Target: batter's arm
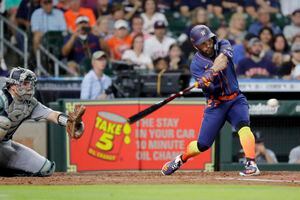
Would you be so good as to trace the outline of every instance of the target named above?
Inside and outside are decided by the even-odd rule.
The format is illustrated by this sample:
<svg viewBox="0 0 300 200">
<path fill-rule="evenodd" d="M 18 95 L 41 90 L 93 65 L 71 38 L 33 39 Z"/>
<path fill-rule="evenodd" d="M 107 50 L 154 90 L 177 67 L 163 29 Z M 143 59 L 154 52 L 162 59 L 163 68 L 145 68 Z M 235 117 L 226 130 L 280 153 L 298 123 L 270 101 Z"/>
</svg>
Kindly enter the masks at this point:
<svg viewBox="0 0 300 200">
<path fill-rule="evenodd" d="M 229 41 L 227 40 L 222 40 L 218 42 L 219 50 L 219 54 L 214 61 L 213 66 L 211 69 L 216 73 L 225 69 L 228 65 L 229 59 L 232 59 L 233 55 L 233 49 Z"/>
<path fill-rule="evenodd" d="M 222 53 L 220 53 L 214 61 L 213 66 L 210 68 L 212 69 L 214 73 L 216 73 L 223 70 L 227 67 L 228 63 L 228 59 L 227 56 Z"/>
</svg>

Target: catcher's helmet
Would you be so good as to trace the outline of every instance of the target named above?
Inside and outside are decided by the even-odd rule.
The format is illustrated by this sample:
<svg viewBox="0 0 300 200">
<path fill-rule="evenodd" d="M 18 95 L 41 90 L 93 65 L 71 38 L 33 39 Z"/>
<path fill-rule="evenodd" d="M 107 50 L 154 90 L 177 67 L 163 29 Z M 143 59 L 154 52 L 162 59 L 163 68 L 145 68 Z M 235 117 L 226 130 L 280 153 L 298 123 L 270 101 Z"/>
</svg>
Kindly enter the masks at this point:
<svg viewBox="0 0 300 200">
<path fill-rule="evenodd" d="M 7 83 L 7 88 L 8 88 L 12 85 L 17 85 L 17 91 L 18 99 L 21 100 L 30 100 L 34 95 L 35 86 L 37 79 L 35 73 L 30 70 L 24 68 L 18 67 L 12 69 L 9 76 L 6 81 Z M 26 83 L 25 85 L 23 84 Z"/>
<path fill-rule="evenodd" d="M 6 82 L 9 84 L 19 84 L 25 81 L 29 81 L 35 83 L 37 80 L 36 75 L 31 70 L 19 67 L 12 69 L 8 78 Z"/>
<path fill-rule="evenodd" d="M 211 38 L 216 38 L 216 35 L 213 33 L 211 31 L 207 26 L 203 25 L 197 25 L 193 27 L 190 32 L 190 39 L 192 43 L 194 46 L 199 45 L 208 40 Z"/>
</svg>

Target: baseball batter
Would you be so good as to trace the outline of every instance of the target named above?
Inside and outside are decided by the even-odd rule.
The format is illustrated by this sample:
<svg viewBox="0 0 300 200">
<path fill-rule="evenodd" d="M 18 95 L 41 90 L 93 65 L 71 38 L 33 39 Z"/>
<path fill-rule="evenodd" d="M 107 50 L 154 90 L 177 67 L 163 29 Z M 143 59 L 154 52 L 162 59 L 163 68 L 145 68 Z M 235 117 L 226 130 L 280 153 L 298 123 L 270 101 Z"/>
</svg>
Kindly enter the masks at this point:
<svg viewBox="0 0 300 200">
<path fill-rule="evenodd" d="M 13 135 L 22 122 L 28 119 L 32 119 L 37 120 L 44 119 L 67 127 L 71 122 L 70 117 L 62 113 L 53 110 L 45 106 L 36 100 L 33 96 L 37 79 L 35 74 L 30 70 L 23 68 L 14 68 L 11 72 L 9 77 L 6 82 L 6 84 L 0 91 L 0 174 L 4 176 L 50 176 L 55 170 L 55 164 L 31 149 L 23 145 L 12 140 Z M 79 138 L 83 132 L 83 122 L 76 124 L 76 138 Z"/>
<path fill-rule="evenodd" d="M 226 40 L 218 40 L 215 34 L 211 32 L 207 26 L 203 25 L 195 25 L 190 32 L 190 39 L 197 52 L 194 56 L 190 66 L 190 70 L 193 77 L 198 82 L 198 86 L 202 89 L 207 101 L 207 106 L 204 113 L 204 116 L 198 140 L 190 142 L 183 154 L 179 155 L 172 161 L 168 162 L 163 166 L 162 171 L 163 175 L 171 175 L 183 165 L 189 158 L 193 157 L 210 148 L 225 122 L 228 121 L 238 133 L 243 150 L 244 150 L 247 161 L 245 164 L 245 170 L 239 172 L 241 176 L 259 175 L 260 173 L 255 161 L 255 141 L 254 136 L 250 128 L 249 112 L 249 108 L 246 97 L 240 92 L 232 58 L 233 57 L 231 44 Z"/>
</svg>

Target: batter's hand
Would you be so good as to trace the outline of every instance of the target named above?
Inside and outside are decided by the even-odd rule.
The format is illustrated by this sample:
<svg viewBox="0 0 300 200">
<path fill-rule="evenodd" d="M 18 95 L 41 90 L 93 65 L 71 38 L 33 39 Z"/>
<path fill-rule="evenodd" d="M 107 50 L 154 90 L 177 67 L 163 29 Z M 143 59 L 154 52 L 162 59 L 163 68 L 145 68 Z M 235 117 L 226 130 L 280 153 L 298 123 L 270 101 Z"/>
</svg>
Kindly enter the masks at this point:
<svg viewBox="0 0 300 200">
<path fill-rule="evenodd" d="M 212 82 L 213 82 L 215 74 L 213 70 L 211 69 L 209 69 L 205 71 L 203 75 L 198 81 L 199 86 L 198 87 L 200 88 L 205 87 L 209 87 L 211 83 Z"/>
</svg>

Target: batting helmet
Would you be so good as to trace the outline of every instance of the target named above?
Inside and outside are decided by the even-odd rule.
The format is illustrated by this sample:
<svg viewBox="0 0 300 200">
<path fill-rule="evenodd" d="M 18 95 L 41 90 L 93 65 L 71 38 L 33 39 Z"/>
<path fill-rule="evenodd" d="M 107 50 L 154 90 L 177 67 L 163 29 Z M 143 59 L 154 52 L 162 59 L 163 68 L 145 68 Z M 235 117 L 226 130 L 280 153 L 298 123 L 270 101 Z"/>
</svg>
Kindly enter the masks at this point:
<svg viewBox="0 0 300 200">
<path fill-rule="evenodd" d="M 190 32 L 190 39 L 192 43 L 194 46 L 199 45 L 208 40 L 211 38 L 216 38 L 216 35 L 213 33 L 211 31 L 207 26 L 203 25 L 197 25 L 193 27 Z"/>
</svg>

